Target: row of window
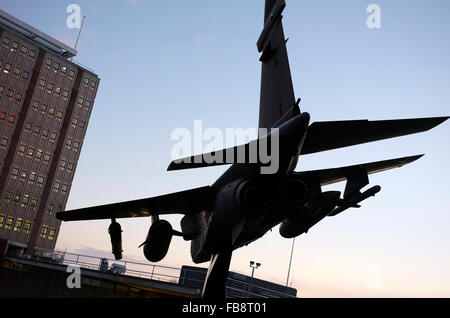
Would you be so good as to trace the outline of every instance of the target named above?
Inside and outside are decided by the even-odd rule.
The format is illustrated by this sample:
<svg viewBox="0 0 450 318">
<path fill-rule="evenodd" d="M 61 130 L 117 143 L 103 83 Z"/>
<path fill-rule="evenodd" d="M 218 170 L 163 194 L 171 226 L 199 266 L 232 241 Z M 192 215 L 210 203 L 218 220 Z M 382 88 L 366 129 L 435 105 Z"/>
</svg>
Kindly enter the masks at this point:
<svg viewBox="0 0 450 318">
<path fill-rule="evenodd" d="M 2 150 L 6 150 L 8 144 L 9 138 L 7 137 L 2 137 L 0 140 L 0 149 Z"/>
<path fill-rule="evenodd" d="M 22 182 L 27 182 L 27 183 L 32 185 L 36 184 L 38 187 L 42 187 L 44 182 L 44 178 L 46 178 L 42 175 L 37 175 L 37 173 L 33 171 L 21 170 L 21 171 L 16 167 L 11 168 L 11 173 L 10 177 L 15 180 L 17 179 Z"/>
<path fill-rule="evenodd" d="M 7 216 L 6 218 L 6 214 L 0 213 L 0 228 L 4 227 L 4 228 L 8 230 L 13 229 L 13 231 L 17 232 L 22 231 L 26 234 L 29 234 L 31 230 L 32 221 L 31 220 L 27 220 L 23 223 L 23 218 L 17 217 L 15 224 L 14 223 L 14 216 Z"/>
<path fill-rule="evenodd" d="M 8 36 L 4 36 L 1 45 L 12 51 L 18 51 L 22 54 L 20 55 L 27 56 L 33 59 L 36 57 L 37 53 L 36 49 L 32 48 L 29 49 L 28 46 L 21 44 L 23 45 L 19 45 L 19 42 L 16 40 L 12 40 Z M 19 46 L 20 46 L 20 50 L 19 50 Z"/>
<path fill-rule="evenodd" d="M 55 181 L 55 183 L 53 185 L 53 191 L 56 193 L 61 193 L 62 195 L 66 195 L 68 190 L 68 185 L 59 181 Z"/>
<path fill-rule="evenodd" d="M 10 112 L 8 117 L 8 114 L 8 113 L 6 109 L 1 109 L 0 112 L 0 123 L 2 123 L 6 121 L 6 118 L 8 118 L 7 123 L 9 125 L 13 126 L 16 118 L 16 114 L 14 112 Z"/>
<path fill-rule="evenodd" d="M 18 232 L 22 231 L 27 235 L 31 232 L 32 221 L 27 219 L 24 223 L 24 219 L 20 217 L 14 218 L 16 217 L 10 215 L 6 216 L 4 213 L 0 213 L 0 228 L 4 227 L 7 231 L 13 229 L 14 232 Z M 50 227 L 47 225 L 43 225 L 41 229 L 40 236 L 43 239 L 54 240 L 56 235 L 56 227 Z"/>
<path fill-rule="evenodd" d="M 53 118 L 55 115 L 56 113 L 56 119 L 59 121 L 61 121 L 63 117 L 63 113 L 62 111 L 58 111 L 53 107 L 47 107 L 49 106 L 43 103 L 40 104 L 38 100 L 33 100 L 32 105 L 32 110 L 36 112 L 40 111 L 42 114 L 46 114 L 47 112 L 48 117 Z"/>
<path fill-rule="evenodd" d="M 48 225 L 43 225 L 41 229 L 40 238 L 45 239 L 47 238 L 49 240 L 54 240 L 56 233 L 56 229 L 53 227 L 50 228 L 50 230 Z"/>
<path fill-rule="evenodd" d="M 71 148 L 74 152 L 78 152 L 78 151 L 80 147 L 80 143 L 77 141 L 75 141 L 70 138 L 66 138 L 65 147 L 70 150 Z"/>
<path fill-rule="evenodd" d="M 14 92 L 16 91 L 12 88 L 9 88 L 7 91 L 5 96 L 10 100 L 10 101 L 14 99 L 17 103 L 20 103 L 22 101 L 23 93 L 19 91 L 16 92 L 15 97 L 14 96 Z M 5 90 L 5 86 L 1 84 L 0 85 L 0 99 L 3 95 Z"/>
<path fill-rule="evenodd" d="M 43 160 L 44 163 L 48 164 L 50 161 L 51 157 L 50 153 L 43 153 L 43 150 L 38 148 L 39 149 L 35 149 L 33 146 L 29 146 L 27 150 L 27 145 L 21 144 L 20 144 L 18 148 L 18 155 L 22 156 L 26 155 L 26 158 L 32 159 L 33 158 L 37 161 Z"/>
<path fill-rule="evenodd" d="M 21 192 L 15 192 L 13 195 L 13 191 L 7 190 L 4 195 L 3 200 L 6 203 L 11 203 L 14 205 L 19 206 L 22 208 L 27 208 L 29 205 L 35 211 L 37 208 L 38 202 L 38 198 L 34 197 L 31 198 L 30 195 L 26 194 L 22 194 Z"/>
<path fill-rule="evenodd" d="M 70 161 L 67 161 L 63 159 L 60 160 L 59 169 L 62 171 L 66 171 L 66 169 L 68 173 L 72 173 L 74 168 L 74 163 Z"/>
<path fill-rule="evenodd" d="M 56 212 L 58 212 L 62 211 L 62 205 L 60 204 L 50 203 L 47 208 L 47 214 L 51 216 L 52 215 Z M 56 206 L 56 211 L 55 209 Z"/>
<path fill-rule="evenodd" d="M 77 101 L 78 108 L 79 106 L 80 108 L 84 106 L 84 109 L 87 111 L 89 111 L 91 107 L 92 102 L 91 101 L 86 99 L 82 97 L 79 97 Z"/>
<path fill-rule="evenodd" d="M 16 76 L 17 80 L 22 74 L 22 79 L 25 81 L 27 81 L 30 75 L 31 74 L 27 71 L 21 71 L 23 70 L 19 67 L 14 67 L 14 69 L 12 73 L 15 78 Z M 3 60 L 0 59 L 0 72 L 2 71 L 6 74 L 10 74 L 13 66 L 9 63 L 6 63 L 3 68 Z"/>
<path fill-rule="evenodd" d="M 41 128 L 41 126 L 37 125 L 33 126 L 31 122 L 27 122 L 25 125 L 25 131 L 28 132 L 32 133 L 37 136 L 39 136 L 39 135 L 45 140 L 49 139 L 53 144 L 56 140 L 57 136 L 57 132 L 53 131 L 51 131 L 47 128 Z"/>
<path fill-rule="evenodd" d="M 59 73 L 63 75 L 64 76 L 68 75 L 66 76 L 71 80 L 75 79 L 74 78 L 75 72 L 74 70 L 70 68 L 70 69 L 65 65 L 61 65 L 61 63 L 57 61 L 52 61 L 54 60 L 50 57 L 47 57 L 45 61 L 45 67 L 48 67 L 46 68 L 51 69 L 56 73 L 61 72 Z"/>
<path fill-rule="evenodd" d="M 44 90 L 49 94 L 53 94 L 58 97 L 61 95 L 64 100 L 67 100 L 69 97 L 69 91 L 67 90 L 62 90 L 62 86 L 56 85 L 52 82 L 48 81 L 48 83 L 45 79 L 41 78 L 38 83 L 38 87 L 42 90 Z"/>
<path fill-rule="evenodd" d="M 88 87 L 92 90 L 95 90 L 97 83 L 97 79 L 95 78 L 90 79 L 88 76 L 84 76 L 83 81 L 83 86 Z"/>
</svg>

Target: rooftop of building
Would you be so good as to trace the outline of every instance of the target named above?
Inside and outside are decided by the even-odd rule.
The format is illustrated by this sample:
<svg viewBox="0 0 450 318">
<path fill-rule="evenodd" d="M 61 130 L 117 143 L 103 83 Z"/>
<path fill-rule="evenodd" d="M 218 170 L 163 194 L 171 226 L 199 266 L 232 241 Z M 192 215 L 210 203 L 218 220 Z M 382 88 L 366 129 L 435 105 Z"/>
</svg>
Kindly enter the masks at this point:
<svg viewBox="0 0 450 318">
<path fill-rule="evenodd" d="M 68 60 L 68 62 L 72 63 L 90 72 L 95 74 L 95 71 L 89 67 L 73 59 L 77 54 L 77 50 L 67 45 L 45 33 L 39 30 L 19 19 L 0 9 L 0 25 L 29 40 L 38 46 L 63 58 Z"/>
</svg>

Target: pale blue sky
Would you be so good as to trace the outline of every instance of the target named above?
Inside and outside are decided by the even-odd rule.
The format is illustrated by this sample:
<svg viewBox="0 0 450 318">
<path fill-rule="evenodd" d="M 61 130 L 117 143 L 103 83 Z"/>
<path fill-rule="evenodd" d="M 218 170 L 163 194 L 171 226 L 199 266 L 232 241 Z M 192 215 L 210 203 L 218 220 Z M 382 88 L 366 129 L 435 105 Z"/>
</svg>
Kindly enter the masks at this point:
<svg viewBox="0 0 450 318">
<path fill-rule="evenodd" d="M 255 127 L 258 117 L 260 66 L 256 42 L 262 27 L 264 0 L 240 1 L 47 1 L 3 0 L 2 9 L 70 45 L 74 44 L 78 30 L 66 28 L 66 6 L 76 2 L 87 17 L 76 59 L 94 69 L 102 79 L 68 202 L 68 209 L 146 197 L 210 184 L 224 171 L 224 167 L 186 171 L 166 172 L 174 142 L 170 140 L 171 131 L 177 127 L 193 128 L 194 120 L 202 119 L 204 127 Z M 297 239 L 291 275 L 293 285 L 303 296 L 450 296 L 450 232 L 449 149 L 450 125 L 446 123 L 427 133 L 302 157 L 296 170 L 324 168 L 425 153 L 425 157 L 408 166 L 369 177 L 372 183 L 381 185 L 382 190 L 377 196 L 364 202 L 361 209 L 348 211 L 335 218 L 328 218 Z M 387 119 L 450 115 L 450 3 L 446 1 L 292 1 L 287 1 L 284 23 L 295 93 L 302 98 L 301 109 L 310 112 L 312 121 L 355 119 Z M 231 265 L 232 270 L 249 274 L 248 260 L 254 260 L 263 263 L 255 274 L 259 277 L 285 283 L 291 242 L 281 238 L 276 228 L 261 240 L 236 252 Z M 95 221 L 63 224 L 57 245 L 59 249 L 82 250 L 88 247 L 109 251 L 108 222 Z M 124 255 L 144 259 L 137 247 L 144 239 L 150 223 L 149 218 L 121 221 L 124 232 Z M 164 265 L 190 264 L 189 244 L 175 238 Z M 381 29 L 368 29 L 366 8 L 372 2 L 381 6 Z M 366 287 L 372 265 L 380 269 L 382 287 L 373 289 Z M 179 217 L 169 217 L 176 229 Z M 330 188 L 342 189 L 342 184 Z"/>
</svg>

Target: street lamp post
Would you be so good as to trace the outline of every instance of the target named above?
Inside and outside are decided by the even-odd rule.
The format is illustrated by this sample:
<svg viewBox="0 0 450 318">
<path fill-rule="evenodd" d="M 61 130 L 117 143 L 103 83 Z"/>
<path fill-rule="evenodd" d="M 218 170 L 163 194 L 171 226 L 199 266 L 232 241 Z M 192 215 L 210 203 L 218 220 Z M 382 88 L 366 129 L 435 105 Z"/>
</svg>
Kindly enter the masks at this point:
<svg viewBox="0 0 450 318">
<path fill-rule="evenodd" d="M 253 282 L 254 270 L 260 267 L 261 265 L 261 263 L 255 263 L 254 261 L 250 261 L 250 266 L 252 269 L 252 273 L 250 283 L 247 290 L 247 298 L 249 298 L 249 296 L 251 288 Z"/>
</svg>

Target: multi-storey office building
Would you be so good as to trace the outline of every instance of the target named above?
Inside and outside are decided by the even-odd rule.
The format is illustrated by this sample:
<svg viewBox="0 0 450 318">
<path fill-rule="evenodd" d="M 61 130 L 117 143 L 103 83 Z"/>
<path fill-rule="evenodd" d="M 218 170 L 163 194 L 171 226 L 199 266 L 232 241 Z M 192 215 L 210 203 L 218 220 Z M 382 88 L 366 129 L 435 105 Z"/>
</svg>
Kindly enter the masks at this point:
<svg viewBox="0 0 450 318">
<path fill-rule="evenodd" d="M 53 250 L 61 222 L 55 218 L 55 212 L 65 208 L 99 83 L 99 76 L 68 59 L 76 55 L 75 50 L 6 13 L 0 9 L 0 212 L 0 237 L 8 240 L 10 245 L 25 249 L 29 254 L 36 250 Z"/>
</svg>

